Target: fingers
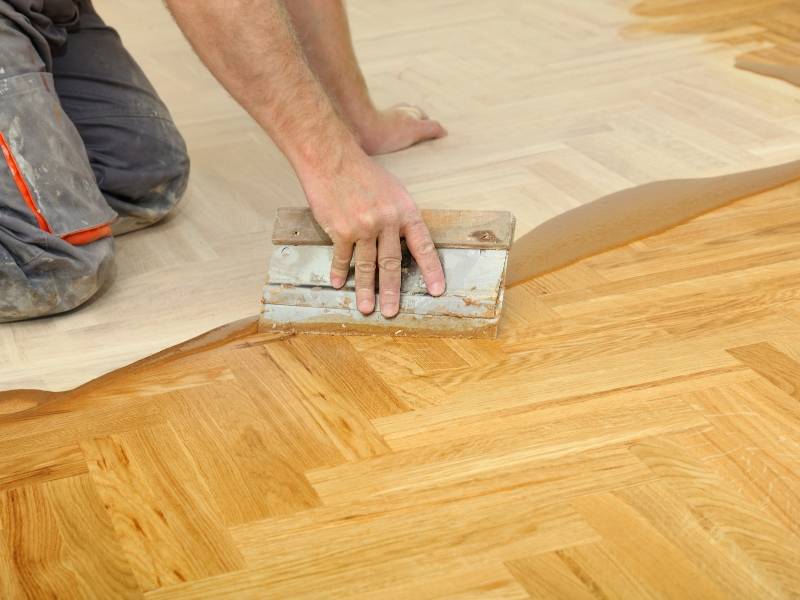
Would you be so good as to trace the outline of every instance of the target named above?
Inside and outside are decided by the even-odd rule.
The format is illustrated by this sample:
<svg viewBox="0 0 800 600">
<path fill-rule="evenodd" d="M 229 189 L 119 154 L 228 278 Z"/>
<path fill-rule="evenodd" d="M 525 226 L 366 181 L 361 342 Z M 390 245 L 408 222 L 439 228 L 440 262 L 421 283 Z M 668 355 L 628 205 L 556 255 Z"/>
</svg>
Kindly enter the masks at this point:
<svg viewBox="0 0 800 600">
<path fill-rule="evenodd" d="M 427 227 L 419 217 L 404 228 L 404 234 L 408 248 L 421 270 L 429 295 L 438 296 L 445 292 L 445 281 L 444 274 L 438 254 L 433 243 Z"/>
<path fill-rule="evenodd" d="M 355 247 L 355 274 L 356 302 L 359 311 L 365 315 L 373 312 L 375 305 L 375 277 L 377 250 L 376 240 L 374 239 L 358 240 Z"/>
<path fill-rule="evenodd" d="M 401 278 L 401 248 L 399 231 L 392 229 L 383 231 L 378 241 L 378 260 L 381 315 L 388 318 L 394 317 L 399 312 L 399 305 Z"/>
<path fill-rule="evenodd" d="M 333 257 L 331 267 L 330 278 L 332 286 L 337 289 L 342 287 L 346 282 L 350 267 L 350 263 L 353 251 L 353 246 L 352 242 L 346 242 L 342 241 L 334 243 L 333 250 Z"/>
</svg>

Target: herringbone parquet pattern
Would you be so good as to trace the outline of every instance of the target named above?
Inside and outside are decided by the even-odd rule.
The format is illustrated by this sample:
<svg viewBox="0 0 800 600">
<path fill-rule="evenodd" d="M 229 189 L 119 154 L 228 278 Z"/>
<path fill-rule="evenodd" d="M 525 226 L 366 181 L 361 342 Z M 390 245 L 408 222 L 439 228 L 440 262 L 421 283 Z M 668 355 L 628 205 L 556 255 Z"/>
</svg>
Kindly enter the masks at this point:
<svg viewBox="0 0 800 600">
<path fill-rule="evenodd" d="M 509 290 L 501 336 L 497 341 L 263 336 L 247 323 L 146 360 L 65 394 L 7 392 L 0 403 L 0 507 L 0 597 L 458 598 L 790 598 L 800 593 L 800 183 L 740 201 L 659 236 L 608 252 Z"/>
</svg>

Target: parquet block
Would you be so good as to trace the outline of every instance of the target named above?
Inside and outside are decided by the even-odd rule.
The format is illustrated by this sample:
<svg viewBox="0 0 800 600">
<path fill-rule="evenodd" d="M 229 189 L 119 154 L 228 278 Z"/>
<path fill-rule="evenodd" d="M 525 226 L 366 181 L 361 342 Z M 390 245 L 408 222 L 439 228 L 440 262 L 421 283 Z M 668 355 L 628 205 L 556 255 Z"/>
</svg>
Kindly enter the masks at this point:
<svg viewBox="0 0 800 600">
<path fill-rule="evenodd" d="M 62 558 L 64 542 L 59 530 L 54 510 L 47 501 L 41 487 L 31 486 L 18 488 L 4 492 L 0 498 L 3 526 L 2 530 L 6 559 L 11 570 L 12 597 L 17 595 L 30 597 L 54 595 L 60 590 L 77 589 L 79 579 Z"/>
<path fill-rule="evenodd" d="M 229 355 L 227 359 L 239 384 L 246 392 L 272 430 L 270 444 L 280 455 L 290 456 L 299 468 L 308 469 L 325 465 L 339 464 L 345 460 L 340 449 L 330 436 L 324 425 L 314 419 L 302 392 L 291 379 L 285 376 L 281 365 L 277 364 L 261 345 L 252 348 L 237 350 Z"/>
<path fill-rule="evenodd" d="M 617 492 L 652 521 L 662 523 L 660 531 L 681 546 L 707 572 L 717 574 L 719 586 L 728 587 L 727 593 L 774 597 L 791 596 L 800 586 L 797 575 L 800 571 L 800 539 L 762 508 L 746 500 L 735 488 L 728 485 L 713 471 L 700 463 L 679 446 L 667 440 L 648 441 L 631 450 L 661 477 L 663 481 L 629 490 Z"/>
<path fill-rule="evenodd" d="M 573 548 L 564 551 L 601 589 L 605 589 L 608 597 L 723 598 L 727 597 L 681 547 L 676 545 L 633 508 L 611 493 L 586 496 L 572 500 L 572 504 L 603 539 L 598 544 Z M 676 524 L 675 529 L 685 529 L 686 524 Z M 664 571 L 670 573 L 670 577 L 664 577 Z M 642 487 L 631 492 L 636 494 Z"/>
<path fill-rule="evenodd" d="M 382 454 L 388 451 L 388 446 L 370 422 L 368 411 L 374 412 L 376 416 L 398 411 L 398 405 L 388 387 L 371 370 L 346 341 L 334 337 L 324 336 L 310 344 L 302 340 L 295 340 L 279 345 L 272 344 L 265 348 L 265 357 L 278 367 L 298 390 L 301 402 L 312 418 L 325 432 L 327 436 L 346 459 L 351 460 Z M 356 397 L 375 402 L 370 410 L 349 399 Z M 314 346 L 314 353 L 310 352 L 309 345 Z"/>
<path fill-rule="evenodd" d="M 468 445 L 472 439 L 493 439 L 492 444 L 500 444 L 499 440 L 507 440 L 512 447 L 526 447 L 537 450 L 542 455 L 566 451 L 573 451 L 627 441 L 633 421 L 639 436 L 650 427 L 656 432 L 683 430 L 708 426 L 707 420 L 677 396 L 660 396 L 650 388 L 642 394 L 637 390 L 615 390 L 609 393 L 570 395 L 558 395 L 549 400 L 544 395 L 535 402 L 492 410 L 490 404 L 477 407 L 471 403 L 464 412 L 458 410 L 465 407 L 455 406 L 449 412 L 441 410 L 406 418 L 400 424 L 388 420 L 379 422 L 379 428 L 385 423 L 384 436 L 394 450 L 402 450 L 458 441 Z"/>
<path fill-rule="evenodd" d="M 28 597 L 51 597 L 141 598 L 132 570 L 123 553 L 102 502 L 88 476 L 84 474 L 34 485 L 15 488 L 0 494 L 0 569 L 0 590 L 5 598 Z"/>
<path fill-rule="evenodd" d="M 287 514 L 317 506 L 319 500 L 292 456 L 282 454 L 280 446 L 274 443 L 275 433 L 245 391 L 239 387 L 229 385 L 215 387 L 209 386 L 190 395 L 182 395 L 174 404 L 169 415 L 170 422 L 182 444 L 186 449 L 216 503 L 225 525 L 229 526 L 268 517 Z"/>
<path fill-rule="evenodd" d="M 110 515 L 117 536 L 141 589 L 145 591 L 173 583 L 211 576 L 241 568 L 244 564 L 240 554 L 224 525 L 219 510 L 203 480 L 174 431 L 168 425 L 109 436 L 86 439 L 81 442 L 89 468 L 91 478 Z"/>
</svg>

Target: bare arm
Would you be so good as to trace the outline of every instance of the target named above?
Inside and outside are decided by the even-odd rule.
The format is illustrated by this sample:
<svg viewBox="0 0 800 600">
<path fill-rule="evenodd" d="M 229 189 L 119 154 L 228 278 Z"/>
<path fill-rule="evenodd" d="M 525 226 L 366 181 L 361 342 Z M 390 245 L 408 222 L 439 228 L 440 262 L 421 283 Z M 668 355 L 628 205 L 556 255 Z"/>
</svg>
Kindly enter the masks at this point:
<svg viewBox="0 0 800 600">
<path fill-rule="evenodd" d="M 299 40 L 309 64 L 329 94 L 338 104 L 344 117 L 353 124 L 365 116 L 375 111 L 370 97 L 365 79 L 358 64 L 352 44 L 348 20 L 344 8 L 342 0 L 285 0 Z"/>
<path fill-rule="evenodd" d="M 286 5 L 293 22 L 299 40 L 309 64 L 337 106 L 341 115 L 350 125 L 365 151 L 371 155 L 395 151 L 425 140 L 441 137 L 447 132 L 436 120 L 430 120 L 421 108 L 407 104 L 399 104 L 386 110 L 377 110 L 370 97 L 366 82 L 355 56 L 343 0 L 286 0 Z"/>
<path fill-rule="evenodd" d="M 355 146 L 355 138 L 336 113 L 330 100 L 306 63 L 289 23 L 283 3 L 277 0 L 228 0 L 224 3 L 211 0 L 166 0 L 174 17 L 199 56 L 218 80 L 268 133 L 290 161 L 298 174 L 334 166 L 339 156 Z"/>
<path fill-rule="evenodd" d="M 430 294 L 439 295 L 444 291 L 444 277 L 439 260 L 417 207 L 401 184 L 365 154 L 353 133 L 337 112 L 324 89 L 306 62 L 282 0 L 166 0 L 176 21 L 200 57 L 219 81 L 268 133 L 290 161 L 299 178 L 315 217 L 334 241 L 334 258 L 330 278 L 335 287 L 343 285 L 355 246 L 357 305 L 364 314 L 373 311 L 376 262 L 380 272 L 381 309 L 385 316 L 393 316 L 398 309 L 400 276 L 400 235 L 405 236 L 409 248 L 422 268 Z"/>
</svg>

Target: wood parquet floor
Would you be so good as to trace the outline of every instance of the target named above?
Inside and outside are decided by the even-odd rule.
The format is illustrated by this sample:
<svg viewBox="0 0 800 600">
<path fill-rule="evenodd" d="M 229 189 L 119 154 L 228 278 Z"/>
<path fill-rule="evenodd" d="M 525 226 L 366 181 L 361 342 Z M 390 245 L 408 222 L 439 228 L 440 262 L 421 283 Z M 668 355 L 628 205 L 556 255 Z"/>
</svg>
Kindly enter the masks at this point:
<svg viewBox="0 0 800 600">
<path fill-rule="evenodd" d="M 0 597 L 291 598 L 791 598 L 800 593 L 800 228 L 800 182 L 739 201 L 665 233 L 583 261 L 509 290 L 500 336 L 497 341 L 265 336 L 249 320 L 110 374 L 70 392 L 8 392 L 0 397 L 0 586 Z"/>
</svg>

